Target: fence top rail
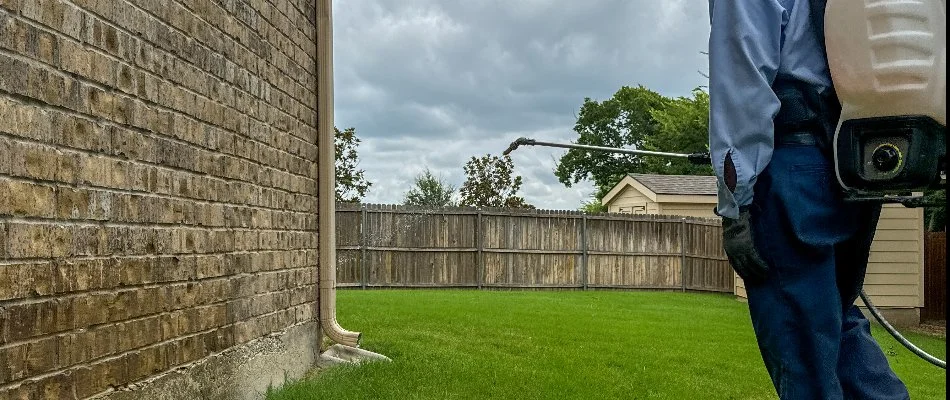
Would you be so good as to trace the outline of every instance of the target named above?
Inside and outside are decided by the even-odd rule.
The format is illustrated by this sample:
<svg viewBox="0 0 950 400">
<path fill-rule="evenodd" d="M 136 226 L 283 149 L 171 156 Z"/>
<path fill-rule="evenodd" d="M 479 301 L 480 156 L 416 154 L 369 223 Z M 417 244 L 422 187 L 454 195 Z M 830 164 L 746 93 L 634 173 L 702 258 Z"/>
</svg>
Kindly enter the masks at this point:
<svg viewBox="0 0 950 400">
<path fill-rule="evenodd" d="M 353 212 L 364 211 L 377 213 L 440 215 L 470 215 L 528 217 L 559 218 L 605 220 L 618 220 L 667 223 L 681 223 L 685 221 L 691 224 L 709 226 L 721 226 L 721 221 L 717 218 L 710 218 L 687 216 L 651 214 L 636 214 L 601 212 L 593 213 L 571 210 L 525 209 L 485 207 L 433 207 L 367 203 L 337 202 L 337 212 Z"/>
</svg>

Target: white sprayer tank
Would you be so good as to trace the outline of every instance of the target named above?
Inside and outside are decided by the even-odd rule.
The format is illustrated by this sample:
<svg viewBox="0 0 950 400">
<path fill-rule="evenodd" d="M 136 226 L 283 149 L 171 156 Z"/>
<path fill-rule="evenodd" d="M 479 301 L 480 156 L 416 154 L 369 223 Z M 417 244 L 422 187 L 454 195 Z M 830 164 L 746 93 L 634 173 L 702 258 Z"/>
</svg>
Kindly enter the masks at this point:
<svg viewBox="0 0 950 400">
<path fill-rule="evenodd" d="M 842 108 L 833 142 L 836 175 L 843 189 L 864 196 L 894 193 L 931 188 L 945 176 L 946 108 L 946 0 L 827 0 L 825 12 L 825 41 L 831 77 Z"/>
<path fill-rule="evenodd" d="M 830 70 L 837 94 L 842 104 L 841 120 L 904 115 L 921 115 L 930 117 L 940 124 L 946 127 L 946 0 L 827 0 L 825 26 L 826 44 Z"/>
</svg>

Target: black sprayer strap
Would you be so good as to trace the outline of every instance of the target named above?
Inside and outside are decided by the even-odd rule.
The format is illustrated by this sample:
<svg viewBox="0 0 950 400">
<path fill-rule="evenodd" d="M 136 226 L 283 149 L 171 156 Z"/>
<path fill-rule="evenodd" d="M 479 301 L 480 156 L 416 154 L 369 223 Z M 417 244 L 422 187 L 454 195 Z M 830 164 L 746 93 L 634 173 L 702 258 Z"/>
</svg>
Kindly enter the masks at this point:
<svg viewBox="0 0 950 400">
<path fill-rule="evenodd" d="M 824 23 L 827 0 L 809 0 L 810 9 L 809 12 L 812 26 L 818 36 L 819 42 L 823 52 L 826 52 L 825 44 Z"/>
</svg>

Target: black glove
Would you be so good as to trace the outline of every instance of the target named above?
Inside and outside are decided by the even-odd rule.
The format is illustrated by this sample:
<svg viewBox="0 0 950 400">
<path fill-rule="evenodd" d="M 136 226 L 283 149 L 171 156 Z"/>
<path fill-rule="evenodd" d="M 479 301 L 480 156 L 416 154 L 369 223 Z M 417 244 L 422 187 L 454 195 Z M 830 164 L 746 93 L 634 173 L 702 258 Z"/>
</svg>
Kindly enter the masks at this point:
<svg viewBox="0 0 950 400">
<path fill-rule="evenodd" d="M 749 283 L 761 282 L 766 278 L 769 268 L 756 251 L 754 244 L 750 222 L 750 214 L 748 209 L 740 208 L 739 218 L 735 219 L 723 217 L 722 220 L 724 249 L 732 267 L 743 280 Z"/>
</svg>

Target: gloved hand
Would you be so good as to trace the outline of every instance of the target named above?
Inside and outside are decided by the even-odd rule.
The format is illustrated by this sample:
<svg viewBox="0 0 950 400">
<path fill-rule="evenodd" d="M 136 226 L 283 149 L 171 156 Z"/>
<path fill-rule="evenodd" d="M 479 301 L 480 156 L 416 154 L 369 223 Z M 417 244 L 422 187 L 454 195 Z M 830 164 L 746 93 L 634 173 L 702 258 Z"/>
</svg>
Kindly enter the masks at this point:
<svg viewBox="0 0 950 400">
<path fill-rule="evenodd" d="M 759 255 L 755 248 L 750 221 L 750 214 L 748 208 L 741 208 L 737 219 L 723 217 L 722 220 L 724 249 L 732 267 L 745 282 L 752 283 L 757 283 L 762 281 L 766 278 L 769 268 Z"/>
</svg>

